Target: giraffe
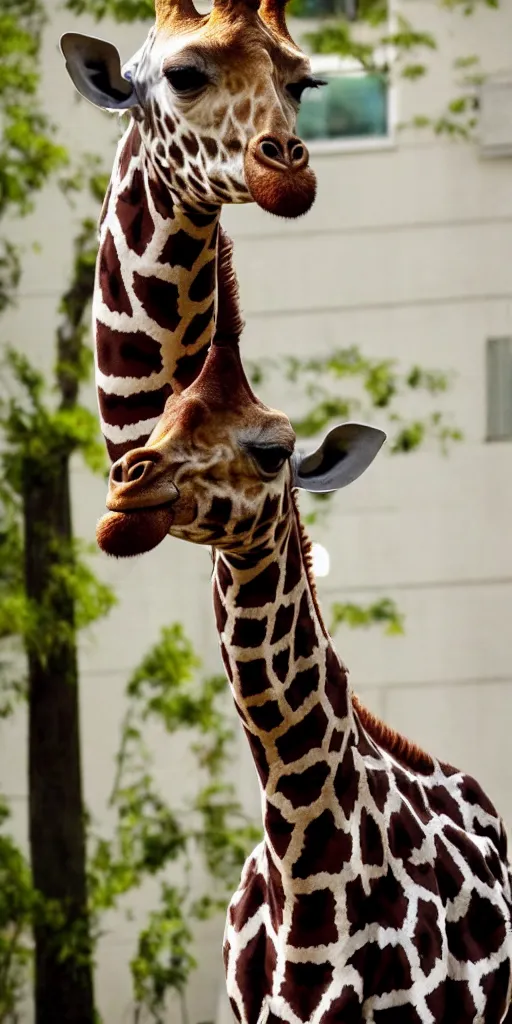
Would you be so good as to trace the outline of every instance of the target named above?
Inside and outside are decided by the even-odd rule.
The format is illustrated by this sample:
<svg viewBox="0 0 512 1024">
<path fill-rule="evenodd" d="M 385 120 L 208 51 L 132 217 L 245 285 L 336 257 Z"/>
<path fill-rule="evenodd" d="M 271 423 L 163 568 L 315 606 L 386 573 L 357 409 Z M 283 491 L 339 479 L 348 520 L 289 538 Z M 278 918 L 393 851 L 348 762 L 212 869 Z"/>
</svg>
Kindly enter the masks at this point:
<svg viewBox="0 0 512 1024">
<path fill-rule="evenodd" d="M 309 61 L 287 34 L 283 0 L 243 0 L 215 0 L 211 14 L 200 17 L 190 0 L 156 0 L 154 25 L 141 49 L 122 67 L 118 51 L 111 43 L 69 31 L 60 39 L 69 75 L 79 92 L 98 107 L 131 115 L 129 124 L 119 144 L 100 220 L 100 240 L 93 303 L 97 392 L 101 427 L 112 461 L 146 442 L 174 386 L 190 383 L 202 367 L 212 336 L 215 307 L 215 248 L 221 204 L 255 201 L 265 210 L 290 218 L 306 213 L 315 198 L 316 184 L 305 145 L 293 133 L 302 92 L 323 83 L 313 78 Z"/>
<path fill-rule="evenodd" d="M 261 788 L 264 837 L 245 864 L 239 888 L 230 903 L 225 930 L 224 955 L 228 993 L 235 1018 L 242 1024 L 493 1024 L 511 1020 L 512 904 L 505 829 L 492 803 L 475 780 L 418 748 L 367 711 L 349 688 L 347 674 L 323 622 L 312 574 L 309 543 L 300 521 L 295 489 L 328 491 L 348 485 L 367 469 L 385 440 L 382 431 L 358 423 L 335 426 L 315 452 L 305 455 L 295 450 L 295 436 L 287 416 L 264 405 L 252 392 L 239 359 L 238 342 L 242 326 L 228 246 L 222 245 L 219 266 L 219 306 L 215 337 L 197 381 L 169 398 L 163 415 L 145 447 L 124 455 L 111 469 L 106 516 L 98 523 L 97 540 L 106 553 L 123 557 L 151 549 L 168 534 L 214 548 L 213 601 L 221 652 L 236 707 L 253 756 Z"/>
</svg>

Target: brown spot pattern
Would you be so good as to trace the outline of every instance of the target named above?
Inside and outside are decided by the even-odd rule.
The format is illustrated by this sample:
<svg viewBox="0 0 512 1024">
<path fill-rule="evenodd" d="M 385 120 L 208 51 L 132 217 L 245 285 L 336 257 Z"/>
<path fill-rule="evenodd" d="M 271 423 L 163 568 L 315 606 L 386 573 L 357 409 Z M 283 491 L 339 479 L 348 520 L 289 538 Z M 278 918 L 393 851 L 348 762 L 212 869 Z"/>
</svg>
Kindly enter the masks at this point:
<svg viewBox="0 0 512 1024">
<path fill-rule="evenodd" d="M 259 737 L 253 735 L 244 725 L 244 730 L 248 740 L 257 771 L 263 786 L 267 783 L 269 772 L 268 764 L 264 747 Z"/>
<path fill-rule="evenodd" d="M 297 947 L 307 947 L 330 944 L 336 942 L 338 938 L 338 932 L 335 922 L 335 916 L 336 906 L 333 892 L 325 887 L 308 894 L 299 894 L 295 897 L 289 939 L 291 945 Z"/>
<path fill-rule="evenodd" d="M 119 195 L 116 207 L 116 215 L 123 232 L 127 246 L 139 256 L 143 254 L 154 233 L 155 227 L 147 201 L 143 178 L 141 171 L 136 169 L 133 174 L 132 178 L 126 189 Z"/>
<path fill-rule="evenodd" d="M 280 606 L 277 611 L 275 618 L 274 628 L 272 634 L 270 642 L 274 644 L 290 633 L 293 621 L 295 610 L 293 605 L 287 606 Z"/>
<path fill-rule="evenodd" d="M 281 994 L 296 1015 L 305 1023 L 310 1020 L 332 978 L 333 969 L 331 963 L 300 963 L 286 962 L 285 974 L 281 989 Z"/>
<path fill-rule="evenodd" d="M 292 873 L 294 878 L 305 878 L 322 871 L 338 875 L 343 866 L 350 858 L 352 851 L 352 840 L 349 834 L 336 827 L 333 814 L 330 810 L 325 810 L 320 816 L 309 823 L 305 830 L 302 853 L 294 865 Z"/>
<path fill-rule="evenodd" d="M 388 926 L 400 929 L 403 925 L 406 917 L 408 902 L 404 889 L 395 877 L 390 866 L 385 874 L 369 881 L 369 896 L 362 885 L 361 877 L 356 878 L 346 886 L 347 916 L 350 923 L 350 934 L 353 935 L 367 926 L 376 924 L 384 927 Z"/>
<path fill-rule="evenodd" d="M 132 315 L 132 307 L 123 281 L 120 262 L 112 233 L 108 230 L 99 253 L 99 281 L 103 300 L 108 309 L 114 312 L 124 313 L 130 316 Z"/>
<path fill-rule="evenodd" d="M 257 620 L 253 619 L 240 618 L 236 621 L 232 636 L 232 645 L 244 648 L 254 648 L 259 647 L 264 643 L 267 624 L 266 618 Z"/>
<path fill-rule="evenodd" d="M 274 655 L 272 662 L 272 668 L 274 673 L 281 682 L 285 682 L 289 672 L 290 652 L 288 647 L 278 654 Z"/>
<path fill-rule="evenodd" d="M 199 256 L 204 247 L 204 240 L 194 238 L 181 228 L 175 234 L 171 234 L 165 244 L 159 257 L 159 262 L 173 266 L 180 266 L 189 271 L 191 271 Z"/>
<path fill-rule="evenodd" d="M 376 821 L 372 814 L 363 807 L 360 820 L 360 846 L 362 862 L 368 865 L 381 866 L 384 862 L 384 850 L 380 830 Z"/>
<path fill-rule="evenodd" d="M 329 774 L 329 766 L 324 762 L 319 762 L 301 772 L 281 775 L 276 790 L 287 798 L 293 807 L 310 806 L 320 797 L 326 780 Z"/>
<path fill-rule="evenodd" d="M 185 348 L 195 344 L 204 332 L 212 323 L 214 315 L 214 304 L 212 303 L 205 312 L 195 314 L 187 325 L 183 335 L 181 344 Z M 206 349 L 203 356 L 203 362 L 206 355 Z"/>
<path fill-rule="evenodd" d="M 287 732 L 276 740 L 276 746 L 279 755 L 284 764 L 289 764 L 303 756 L 313 749 L 320 747 L 327 727 L 327 718 L 321 705 L 317 704 L 302 720 L 289 728 Z"/>
<path fill-rule="evenodd" d="M 326 695 L 334 713 L 338 719 L 344 719 L 348 714 L 348 704 L 347 681 L 346 675 L 342 670 L 338 660 L 333 650 L 328 646 L 326 652 L 326 683 L 325 687 Z"/>
<path fill-rule="evenodd" d="M 296 711 L 312 693 L 318 689 L 320 673 L 317 665 L 313 665 L 312 667 L 295 673 L 294 679 L 285 691 L 285 696 L 288 703 L 292 710 Z"/>
<path fill-rule="evenodd" d="M 137 423 L 144 420 L 151 419 L 161 414 L 165 405 L 170 389 L 168 384 L 157 390 L 146 392 L 140 392 L 124 397 L 106 393 L 98 387 L 98 401 L 102 418 L 111 425 L 120 426 L 127 423 Z"/>
<path fill-rule="evenodd" d="M 214 288 L 215 278 L 214 279 L 215 264 L 215 260 L 211 260 L 200 268 L 189 289 L 189 297 L 191 301 L 198 302 L 202 302 L 212 294 Z"/>
<path fill-rule="evenodd" d="M 242 896 L 236 905 L 232 905 L 230 909 L 230 918 L 237 930 L 241 930 L 244 926 L 254 915 L 265 902 L 264 881 L 261 875 L 253 875 L 248 881 Z"/>
<path fill-rule="evenodd" d="M 264 998 L 270 993 L 271 978 L 276 965 L 276 956 L 274 947 L 270 939 L 266 935 L 262 925 L 255 937 L 249 941 L 239 955 L 236 970 L 236 981 L 243 995 L 244 1008 L 247 1024 L 257 1024 Z"/>
<path fill-rule="evenodd" d="M 250 581 L 240 585 L 236 600 L 237 607 L 242 608 L 256 608 L 261 607 L 275 599 L 276 591 L 280 576 L 279 566 L 273 562 Z"/>
<path fill-rule="evenodd" d="M 442 937 L 438 922 L 438 911 L 433 901 L 419 900 L 417 911 L 417 921 L 413 941 L 418 953 L 423 973 L 428 977 L 433 969 L 437 961 L 442 956 L 443 946 Z"/>
<path fill-rule="evenodd" d="M 482 896 L 478 892 L 474 891 L 471 896 L 469 906 L 465 915 L 457 921 L 452 922 L 448 921 L 446 925 L 447 939 L 450 950 L 455 957 L 462 961 L 470 961 L 475 963 L 499 950 L 505 938 L 505 925 L 502 916 L 490 900 Z"/>
<path fill-rule="evenodd" d="M 97 355 L 99 369 L 106 375 L 118 376 L 123 375 L 139 378 L 143 378 L 161 371 L 163 367 L 160 344 L 148 335 L 141 331 L 132 333 L 113 330 L 97 320 L 96 329 Z"/>
<path fill-rule="evenodd" d="M 504 960 L 498 968 L 483 977 L 480 984 L 483 991 L 486 997 L 485 1020 L 485 1024 L 494 1024 L 494 1021 L 502 1020 L 507 1002 L 507 998 L 510 981 L 510 964 L 508 960 Z M 512 1010 L 510 1010 L 505 1020 L 505 1024 L 507 1024 L 512 1016 Z"/>
<path fill-rule="evenodd" d="M 252 706 L 247 709 L 248 713 L 257 729 L 265 731 L 271 731 L 282 724 L 283 718 L 277 701 L 273 700 L 269 700 L 264 705 Z"/>
<path fill-rule="evenodd" d="M 295 633 L 294 652 L 294 657 L 295 661 L 302 657 L 307 658 L 311 657 L 318 642 L 315 626 L 312 620 L 309 605 L 307 591 L 304 591 L 300 603 Z"/>
<path fill-rule="evenodd" d="M 410 988 L 412 982 L 410 966 L 404 950 L 399 946 L 386 945 L 382 948 L 375 942 L 368 942 L 351 956 L 347 962 L 357 970 L 363 980 L 364 996 L 367 999 L 373 996 L 380 996 L 393 991 Z"/>
<path fill-rule="evenodd" d="M 178 304 L 179 292 L 178 288 L 173 282 L 165 281 L 153 275 L 143 275 L 135 272 L 133 276 L 133 285 L 134 291 L 149 317 L 161 327 L 173 331 L 178 327 L 181 317 L 178 311 Z"/>
<path fill-rule="evenodd" d="M 358 798 L 359 790 L 359 774 L 354 762 L 354 757 L 352 748 L 348 745 L 343 758 L 337 769 L 334 780 L 334 791 L 347 821 L 353 813 Z"/>
<path fill-rule="evenodd" d="M 281 875 L 271 856 L 267 852 L 268 875 L 269 879 L 268 890 L 268 899 L 270 910 L 270 917 L 272 925 L 276 932 L 281 925 L 283 920 L 283 914 L 285 902 L 285 895 Z"/>
<path fill-rule="evenodd" d="M 293 827 L 292 823 L 288 822 L 279 809 L 269 801 L 267 801 L 265 820 L 265 828 L 271 843 L 277 855 L 281 859 L 285 856 L 293 833 Z"/>
</svg>

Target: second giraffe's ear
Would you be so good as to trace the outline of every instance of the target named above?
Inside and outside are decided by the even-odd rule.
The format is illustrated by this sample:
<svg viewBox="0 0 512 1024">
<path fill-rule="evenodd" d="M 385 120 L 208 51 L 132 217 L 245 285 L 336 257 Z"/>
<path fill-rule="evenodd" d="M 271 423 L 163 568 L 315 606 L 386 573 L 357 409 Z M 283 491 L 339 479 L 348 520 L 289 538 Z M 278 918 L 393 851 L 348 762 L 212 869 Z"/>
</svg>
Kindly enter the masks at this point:
<svg viewBox="0 0 512 1024">
<path fill-rule="evenodd" d="M 368 425 L 356 423 L 345 423 L 332 429 L 319 447 L 314 452 L 307 454 L 296 453 L 293 458 L 293 485 L 302 489 L 314 492 L 327 492 L 336 490 L 348 485 L 362 475 L 372 462 L 386 439 L 386 435 L 382 430 Z"/>
<path fill-rule="evenodd" d="M 123 110 L 135 106 L 138 102 L 132 83 L 122 76 L 120 56 L 116 47 L 109 42 L 79 33 L 70 32 L 63 35 L 60 40 L 60 48 L 65 60 L 67 70 L 78 92 L 89 101 L 100 108 L 114 110 Z"/>
</svg>

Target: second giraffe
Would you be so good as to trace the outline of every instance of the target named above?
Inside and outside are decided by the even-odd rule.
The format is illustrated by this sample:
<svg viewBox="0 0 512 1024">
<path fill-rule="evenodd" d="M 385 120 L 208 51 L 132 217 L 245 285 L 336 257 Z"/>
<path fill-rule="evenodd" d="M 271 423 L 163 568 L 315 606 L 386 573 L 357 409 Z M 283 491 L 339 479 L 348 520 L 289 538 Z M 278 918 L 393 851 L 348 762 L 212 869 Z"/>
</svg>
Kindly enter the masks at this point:
<svg viewBox="0 0 512 1024">
<path fill-rule="evenodd" d="M 107 513 L 98 526 L 98 542 L 108 553 L 124 557 L 151 549 L 168 534 L 214 548 L 213 601 L 221 652 L 234 699 L 260 779 L 265 837 L 249 858 L 228 911 L 224 949 L 228 993 L 236 1020 L 249 1024 L 510 1024 L 512 939 L 510 878 L 505 829 L 492 803 L 474 779 L 412 745 L 365 709 L 348 687 L 347 674 L 323 622 L 311 570 L 310 545 L 300 521 L 296 489 L 330 491 L 349 485 L 368 468 L 385 439 L 381 431 L 357 423 L 333 428 L 317 451 L 304 457 L 296 449 L 294 432 L 286 415 L 265 406 L 253 393 L 241 365 L 238 344 L 242 326 L 230 244 L 223 238 L 219 259 L 219 303 L 215 339 L 199 377 L 187 388 L 171 396 L 146 446 L 130 451 L 111 468 Z"/>
</svg>

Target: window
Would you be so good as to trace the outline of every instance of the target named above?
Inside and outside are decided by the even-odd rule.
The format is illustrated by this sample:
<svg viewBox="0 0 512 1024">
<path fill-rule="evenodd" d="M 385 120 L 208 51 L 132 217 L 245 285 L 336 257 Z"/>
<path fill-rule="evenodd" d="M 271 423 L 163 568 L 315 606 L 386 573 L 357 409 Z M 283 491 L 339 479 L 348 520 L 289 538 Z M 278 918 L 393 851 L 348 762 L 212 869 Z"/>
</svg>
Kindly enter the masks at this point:
<svg viewBox="0 0 512 1024">
<path fill-rule="evenodd" d="M 383 138 L 389 134 L 389 88 L 385 73 L 366 73 L 356 62 L 330 56 L 312 58 L 313 72 L 322 76 L 328 82 L 326 86 L 305 93 L 302 100 L 297 125 L 298 135 L 306 141 L 318 140 Z"/>
<path fill-rule="evenodd" d="M 327 85 L 318 90 L 305 92 L 302 99 L 297 125 L 299 135 L 309 142 L 361 142 L 364 149 L 372 139 L 377 143 L 388 138 L 391 133 L 390 97 L 389 68 L 394 58 L 393 47 L 386 40 L 392 38 L 393 30 L 390 0 L 290 0 L 288 12 L 292 17 L 309 21 L 303 40 L 307 47 L 318 45 L 323 54 L 313 50 L 312 63 L 313 74 L 326 80 Z M 360 45 L 365 53 L 372 56 L 372 69 L 367 71 L 356 57 Z"/>
<path fill-rule="evenodd" d="M 486 355 L 487 369 L 487 441 L 512 440 L 512 337 L 488 338 Z"/>
</svg>

